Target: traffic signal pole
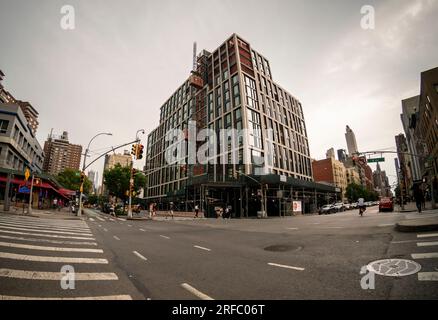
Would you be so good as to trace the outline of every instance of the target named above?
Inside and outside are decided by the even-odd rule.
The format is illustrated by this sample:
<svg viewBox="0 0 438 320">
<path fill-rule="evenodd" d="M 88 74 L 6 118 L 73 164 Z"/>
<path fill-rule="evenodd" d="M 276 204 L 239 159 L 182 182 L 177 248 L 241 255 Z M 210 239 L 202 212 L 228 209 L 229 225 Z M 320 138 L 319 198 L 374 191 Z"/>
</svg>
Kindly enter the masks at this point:
<svg viewBox="0 0 438 320">
<path fill-rule="evenodd" d="M 140 143 L 139 144 L 140 140 L 138 137 L 139 132 L 140 133 L 145 134 L 145 129 L 141 129 L 136 132 L 136 143 L 137 144 L 133 145 L 132 152 L 133 158 L 131 162 L 130 171 L 129 191 L 128 210 L 127 218 L 132 220 L 132 192 L 134 188 L 134 181 L 133 170 L 134 160 L 137 159 L 142 159 L 143 147 Z"/>
</svg>

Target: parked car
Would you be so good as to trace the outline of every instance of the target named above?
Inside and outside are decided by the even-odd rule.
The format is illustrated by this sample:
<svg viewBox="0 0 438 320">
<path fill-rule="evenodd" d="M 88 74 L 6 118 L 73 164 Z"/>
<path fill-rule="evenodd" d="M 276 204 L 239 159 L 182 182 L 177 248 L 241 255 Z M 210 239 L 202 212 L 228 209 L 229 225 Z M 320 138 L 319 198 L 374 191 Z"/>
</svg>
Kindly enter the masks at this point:
<svg viewBox="0 0 438 320">
<path fill-rule="evenodd" d="M 324 214 L 328 214 L 336 212 L 336 208 L 335 210 L 334 206 L 329 204 L 330 205 L 325 205 L 321 207 L 319 213 L 320 215 Z"/>
<path fill-rule="evenodd" d="M 351 208 L 352 210 L 351 205 L 350 203 L 344 203 L 344 206 L 345 210 L 350 210 Z"/>
<path fill-rule="evenodd" d="M 351 202 L 350 208 L 353 209 L 357 209 L 358 207 L 358 203 L 356 202 L 352 203 Z"/>
<path fill-rule="evenodd" d="M 339 203 L 336 203 L 333 205 L 335 210 L 337 211 L 335 212 L 341 212 L 345 211 L 345 208 L 343 203 L 341 202 L 337 202 Z"/>
<path fill-rule="evenodd" d="M 379 203 L 379 212 L 386 211 L 384 210 L 392 212 L 394 211 L 394 203 L 392 199 L 393 198 L 387 197 L 382 197 Z"/>
</svg>

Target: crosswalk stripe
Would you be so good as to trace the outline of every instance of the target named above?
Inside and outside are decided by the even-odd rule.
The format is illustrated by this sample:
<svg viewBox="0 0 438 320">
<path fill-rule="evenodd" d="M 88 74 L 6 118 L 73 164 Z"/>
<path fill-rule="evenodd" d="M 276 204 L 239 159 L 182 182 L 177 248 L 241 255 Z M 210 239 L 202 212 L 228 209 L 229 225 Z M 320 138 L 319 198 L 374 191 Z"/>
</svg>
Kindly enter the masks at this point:
<svg viewBox="0 0 438 320">
<path fill-rule="evenodd" d="M 419 234 L 418 233 L 417 238 L 421 238 L 434 237 L 438 237 L 438 233 L 431 233 L 427 234 Z"/>
<path fill-rule="evenodd" d="M 104 221 L 106 220 L 98 216 L 95 217 L 100 221 Z"/>
<path fill-rule="evenodd" d="M 418 247 L 431 246 L 437 246 L 438 244 L 438 242 L 434 242 L 430 241 L 431 242 L 418 242 L 417 245 Z"/>
<path fill-rule="evenodd" d="M 42 237 L 59 238 L 73 239 L 80 240 L 95 240 L 94 238 L 90 237 L 82 237 L 63 235 L 41 234 L 37 233 L 21 232 L 20 231 L 4 230 L 0 229 L 0 233 L 16 234 L 23 235 L 40 236 Z"/>
<path fill-rule="evenodd" d="M 432 253 L 422 253 L 412 254 L 412 258 L 415 259 L 423 259 L 434 258 L 438 258 L 438 252 L 434 252 Z"/>
<path fill-rule="evenodd" d="M 30 242 L 38 242 L 51 243 L 58 244 L 79 245 L 88 245 L 97 246 L 97 242 L 87 242 L 71 241 L 51 240 L 47 239 L 31 238 L 17 237 L 2 235 L 0 235 L 0 238 L 3 239 L 14 240 L 18 240 Z"/>
<path fill-rule="evenodd" d="M 22 244 L 15 243 L 1 242 L 0 241 L 0 246 L 3 247 L 17 248 L 35 250 L 51 251 L 66 252 L 86 252 L 99 253 L 103 253 L 103 250 L 101 249 L 78 248 L 53 247 L 43 246 L 38 246 Z"/>
<path fill-rule="evenodd" d="M 69 231 L 88 232 L 91 230 L 88 228 L 80 228 L 60 227 L 56 227 L 39 224 L 18 223 L 10 222 L 0 222 L 0 225 L 7 225 L 21 227 L 28 227 L 40 229 L 41 228 L 49 230 Z"/>
<path fill-rule="evenodd" d="M 4 221 L 21 222 L 25 221 L 31 223 L 43 223 L 48 225 L 57 226 L 79 227 L 83 226 L 87 226 L 85 222 L 81 221 L 73 222 L 66 220 L 61 221 L 63 222 L 56 222 L 60 220 L 55 221 L 46 219 L 30 219 L 26 217 L 17 218 L 19 217 L 8 218 L 2 217 L 0 214 L 0 220 Z"/>
<path fill-rule="evenodd" d="M 147 261 L 147 258 L 142 255 L 136 251 L 133 251 L 133 253 L 141 259 Z"/>
<path fill-rule="evenodd" d="M 7 226 L 0 226 L 0 229 L 21 230 L 20 231 L 33 231 L 46 233 L 63 234 L 71 235 L 86 236 L 92 236 L 92 234 L 90 233 L 86 233 L 68 232 L 52 230 L 46 230 L 30 228 L 26 228 Z"/>
<path fill-rule="evenodd" d="M 99 258 L 82 258 L 62 257 L 42 256 L 38 256 L 18 254 L 0 252 L 0 258 L 9 259 L 29 261 L 45 262 L 66 263 L 72 263 L 95 264 L 108 264 L 108 260 Z"/>
<path fill-rule="evenodd" d="M 120 218 L 116 218 L 120 221 L 126 221 L 126 219 Z"/>
<path fill-rule="evenodd" d="M 438 281 L 438 272 L 422 272 L 418 273 L 418 280 L 421 281 Z"/>
<path fill-rule="evenodd" d="M 118 295 L 100 296 L 78 297 L 70 297 L 66 298 L 54 297 L 30 297 L 16 296 L 0 295 L 0 300 L 132 300 L 132 297 L 129 295 Z"/>
<path fill-rule="evenodd" d="M 92 221 L 96 221 L 94 219 L 90 217 L 89 220 Z"/>
<path fill-rule="evenodd" d="M 66 273 L 58 272 L 50 272 L 28 271 L 24 270 L 4 269 L 0 269 L 0 277 L 9 278 L 23 279 L 30 280 L 55 280 L 59 281 L 62 280 Z M 118 276 L 114 273 L 84 273 L 74 272 L 74 280 L 81 281 L 95 281 L 114 280 L 118 280 Z"/>
<path fill-rule="evenodd" d="M 112 218 L 109 218 L 110 221 L 115 222 L 116 220 Z"/>
</svg>

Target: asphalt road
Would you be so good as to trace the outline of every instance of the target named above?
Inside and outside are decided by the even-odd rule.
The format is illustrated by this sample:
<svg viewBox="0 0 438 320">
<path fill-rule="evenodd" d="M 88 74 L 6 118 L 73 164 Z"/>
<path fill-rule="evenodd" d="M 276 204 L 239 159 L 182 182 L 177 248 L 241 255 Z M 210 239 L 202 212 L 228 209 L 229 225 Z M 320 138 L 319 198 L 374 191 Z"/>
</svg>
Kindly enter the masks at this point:
<svg viewBox="0 0 438 320">
<path fill-rule="evenodd" d="M 379 213 L 374 206 L 368 209 L 363 218 L 358 215 L 357 210 L 325 216 L 305 216 L 262 220 L 252 219 L 159 219 L 152 221 L 136 221 L 114 218 L 102 213 L 90 212 L 83 221 L 59 220 L 13 216 L 0 213 L 0 298 L 76 298 L 151 299 L 381 299 L 438 299 L 438 233 L 412 234 L 396 232 L 393 225 L 407 215 L 399 213 Z M 375 288 L 366 290 L 361 288 L 361 268 L 372 261 L 388 258 L 412 259 L 421 265 L 420 273 L 401 277 L 375 276 Z M 75 289 L 61 289 L 59 276 L 60 268 L 67 264 L 73 266 L 79 280 L 75 281 Z M 89 259 L 65 261 L 65 257 Z M 87 252 L 81 249 L 96 249 L 101 251 Z M 61 251 L 52 247 L 63 248 L 68 251 Z M 83 251 L 71 251 L 72 247 Z"/>
</svg>

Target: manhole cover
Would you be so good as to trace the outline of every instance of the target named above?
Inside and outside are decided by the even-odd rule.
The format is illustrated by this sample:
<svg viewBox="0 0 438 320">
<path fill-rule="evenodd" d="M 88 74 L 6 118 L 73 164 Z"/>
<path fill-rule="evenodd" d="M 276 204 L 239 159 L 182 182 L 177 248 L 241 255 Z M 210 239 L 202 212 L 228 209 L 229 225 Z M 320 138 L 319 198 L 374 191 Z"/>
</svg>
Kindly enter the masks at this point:
<svg viewBox="0 0 438 320">
<path fill-rule="evenodd" d="M 369 263 L 367 267 L 368 270 L 375 273 L 379 275 L 395 277 L 399 277 L 411 275 L 416 273 L 421 270 L 421 265 L 413 261 L 404 259 L 384 259 Z"/>
<path fill-rule="evenodd" d="M 283 245 L 274 245 L 266 247 L 265 246 L 264 250 L 269 251 L 278 252 L 297 251 L 301 250 L 302 248 L 301 246 Z"/>
</svg>

